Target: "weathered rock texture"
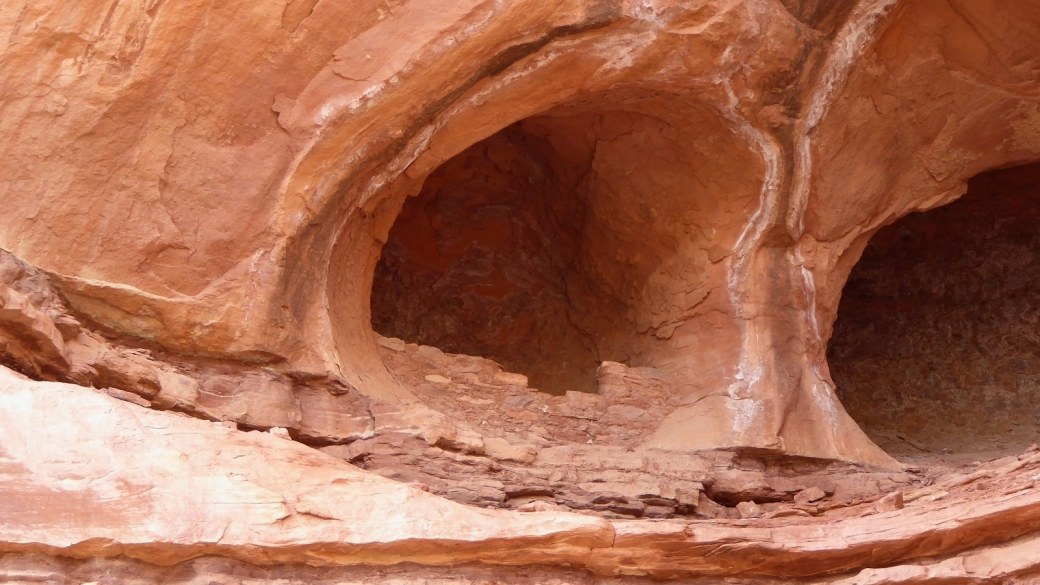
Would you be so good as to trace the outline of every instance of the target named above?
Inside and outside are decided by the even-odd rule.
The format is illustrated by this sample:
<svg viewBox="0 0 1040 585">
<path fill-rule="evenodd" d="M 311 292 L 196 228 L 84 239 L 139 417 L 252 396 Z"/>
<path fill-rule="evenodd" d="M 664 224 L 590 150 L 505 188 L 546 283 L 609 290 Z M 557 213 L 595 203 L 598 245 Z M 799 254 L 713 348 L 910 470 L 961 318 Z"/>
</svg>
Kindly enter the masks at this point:
<svg viewBox="0 0 1040 585">
<path fill-rule="evenodd" d="M 1040 551 L 1035 536 L 1001 549 L 985 546 L 1030 533 L 1040 525 L 1040 496 L 1031 477 L 1040 467 L 1040 454 L 1034 452 L 993 462 L 969 474 L 954 474 L 899 497 L 896 509 L 865 505 L 828 508 L 815 518 L 824 490 L 808 491 L 796 513 L 740 520 L 646 523 L 608 520 L 554 510 L 522 512 L 468 508 L 406 485 L 380 478 L 271 433 L 237 431 L 209 422 L 152 410 L 71 385 L 30 381 L 6 369 L 0 369 L 2 469 L 0 511 L 0 577 L 59 581 L 63 572 L 109 577 L 140 561 L 158 567 L 140 568 L 140 575 L 169 573 L 171 567 L 200 556 L 220 556 L 259 566 L 305 564 L 313 566 L 394 565 L 406 562 L 436 566 L 478 562 L 487 566 L 544 565 L 541 574 L 580 582 L 594 575 L 636 574 L 657 577 L 734 576 L 788 578 L 849 573 L 866 566 L 909 564 L 902 570 L 862 571 L 857 579 L 877 579 L 876 575 L 912 576 L 930 570 L 912 562 L 919 557 L 949 558 L 936 568 L 940 575 L 996 577 L 1040 569 Z M 87 567 L 41 562 L 39 555 L 111 559 Z M 218 562 L 213 568 L 216 578 L 237 565 Z M 515 571 L 489 569 L 491 577 L 516 575 Z M 365 579 L 365 571 L 356 571 L 341 578 Z M 582 568 L 585 574 L 562 570 L 556 567 Z M 413 579 L 430 574 L 413 568 Z"/>
<path fill-rule="evenodd" d="M 896 460 L 874 443 L 919 451 L 1024 447 L 1035 433 L 1035 165 L 1040 159 L 1040 5 L 1031 0 L 639 0 L 361 0 L 230 0 L 215 2 L 16 0 L 0 5 L 0 256 L 0 570 L 8 580 L 200 579 L 372 581 L 438 579 L 463 562 L 465 580 L 593 582 L 619 575 L 665 579 L 849 579 L 864 583 L 993 581 L 1039 571 L 1036 451 L 977 465 L 934 458 Z"/>
</svg>

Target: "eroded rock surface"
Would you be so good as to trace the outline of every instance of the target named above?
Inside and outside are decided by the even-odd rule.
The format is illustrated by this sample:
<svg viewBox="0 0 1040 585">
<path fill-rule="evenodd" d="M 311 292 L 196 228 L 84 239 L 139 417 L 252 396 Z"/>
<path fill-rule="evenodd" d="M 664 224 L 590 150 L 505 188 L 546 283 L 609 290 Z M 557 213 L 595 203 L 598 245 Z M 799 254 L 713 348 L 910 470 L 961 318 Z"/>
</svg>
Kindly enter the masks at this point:
<svg viewBox="0 0 1040 585">
<path fill-rule="evenodd" d="M 425 1 L 230 0 L 218 3 L 15 1 L 0 6 L 0 436 L 0 580 L 23 582 L 426 582 L 602 583 L 673 579 L 697 582 L 960 583 L 1026 579 L 1040 571 L 1035 399 L 1035 175 L 1040 153 L 1040 10 L 1033 1 L 978 2 L 963 0 Z"/>
</svg>

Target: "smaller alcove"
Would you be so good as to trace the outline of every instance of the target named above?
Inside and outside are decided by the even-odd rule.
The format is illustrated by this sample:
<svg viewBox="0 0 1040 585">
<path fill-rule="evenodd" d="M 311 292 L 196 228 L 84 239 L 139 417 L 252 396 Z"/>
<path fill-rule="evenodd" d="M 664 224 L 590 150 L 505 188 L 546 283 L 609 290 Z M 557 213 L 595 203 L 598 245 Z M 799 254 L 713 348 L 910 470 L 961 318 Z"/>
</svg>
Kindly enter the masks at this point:
<svg viewBox="0 0 1040 585">
<path fill-rule="evenodd" d="M 944 207 L 907 216 L 875 233 L 846 283 L 827 354 L 839 397 L 849 413 L 874 441 L 891 453 L 962 452 L 1015 449 L 1040 440 L 1040 163 L 982 173 L 971 180 L 965 196 Z"/>
</svg>

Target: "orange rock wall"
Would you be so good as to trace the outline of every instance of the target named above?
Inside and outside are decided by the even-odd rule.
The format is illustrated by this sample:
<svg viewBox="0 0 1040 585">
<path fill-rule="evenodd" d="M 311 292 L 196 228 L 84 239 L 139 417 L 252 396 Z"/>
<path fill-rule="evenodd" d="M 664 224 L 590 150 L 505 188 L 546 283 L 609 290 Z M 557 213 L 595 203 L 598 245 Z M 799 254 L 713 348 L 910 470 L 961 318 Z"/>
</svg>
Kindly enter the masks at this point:
<svg viewBox="0 0 1040 585">
<path fill-rule="evenodd" d="M 520 121 L 551 112 L 635 112 L 656 120 L 624 140 L 599 143 L 588 188 L 590 219 L 611 229 L 592 232 L 575 253 L 587 276 L 624 300 L 620 325 L 588 312 L 598 354 L 664 370 L 677 382 L 683 402 L 647 444 L 670 449 L 741 448 L 893 466 L 844 413 L 827 370 L 825 348 L 846 276 L 873 232 L 904 214 L 950 202 L 964 192 L 967 179 L 984 170 L 1040 158 L 1036 75 L 1040 18 L 1033 2 L 874 0 L 855 3 L 750 1 L 660 2 L 399 2 L 345 3 L 296 1 L 236 3 L 15 3 L 2 9 L 2 170 L 0 245 L 51 274 L 75 309 L 103 326 L 176 352 L 269 365 L 298 378 L 335 375 L 370 397 L 397 403 L 419 400 L 384 368 L 371 336 L 370 291 L 380 252 L 407 197 L 420 193 L 427 177 L 460 152 Z M 666 205 L 657 220 L 636 202 L 652 193 L 695 214 L 695 220 Z M 666 237 L 643 240 L 626 232 L 625 212 Z"/>
<path fill-rule="evenodd" d="M 513 0 L 240 0 L 169 2 L 158 0 L 12 0 L 0 5 L 0 437 L 0 580 L 31 582 L 167 580 L 185 582 L 444 580 L 585 583 L 679 579 L 861 583 L 997 582 L 1040 572 L 1040 458 L 1035 447 L 978 461 L 893 459 L 847 413 L 839 396 L 878 441 L 890 438 L 882 422 L 916 426 L 936 445 L 947 441 L 898 398 L 913 390 L 950 421 L 980 435 L 993 422 L 1027 424 L 1032 392 L 1001 368 L 1028 371 L 1027 351 L 1031 308 L 1030 265 L 1032 205 L 1024 187 L 998 207 L 996 185 L 1040 160 L 1040 6 L 1034 0 Z M 883 334 L 903 313 L 862 301 L 921 283 L 985 299 L 1002 317 L 987 321 L 974 307 L 949 309 L 923 294 L 911 308 L 925 329 L 958 314 L 957 332 L 979 339 L 979 361 L 915 328 Z M 946 229 L 965 235 L 964 271 L 943 270 Z M 989 382 L 985 420 L 961 387 Z M 482 354 L 518 369 L 408 341 Z M 890 242 L 906 226 L 917 230 L 907 246 Z M 915 250 L 941 256 L 929 264 L 910 259 Z M 885 345 L 904 338 L 916 354 Z M 952 229 L 934 218 L 958 216 Z"/>
</svg>

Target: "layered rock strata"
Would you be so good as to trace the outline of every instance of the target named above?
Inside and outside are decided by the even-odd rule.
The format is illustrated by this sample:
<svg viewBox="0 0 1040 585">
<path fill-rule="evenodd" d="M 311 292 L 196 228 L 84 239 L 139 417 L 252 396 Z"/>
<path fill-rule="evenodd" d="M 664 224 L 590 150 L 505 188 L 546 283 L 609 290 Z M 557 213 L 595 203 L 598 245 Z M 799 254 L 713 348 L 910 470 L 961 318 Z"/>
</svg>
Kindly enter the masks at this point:
<svg viewBox="0 0 1040 585">
<path fill-rule="evenodd" d="M 17 1 L 0 6 L 0 488 L 0 578 L 12 581 L 372 581 L 641 582 L 665 579 L 875 583 L 988 582 L 1036 574 L 1040 512 L 1031 413 L 1033 216 L 1026 183 L 998 210 L 998 186 L 1032 174 L 1040 153 L 1040 11 L 1031 1 L 863 0 L 564 1 L 264 0 L 196 3 Z M 933 453 L 983 447 L 1005 451 L 954 462 Z M 870 439 L 921 454 L 896 460 Z M 951 204 L 952 227 L 923 212 Z M 943 231 L 965 234 L 957 257 Z M 914 250 L 941 256 L 934 264 L 913 261 Z M 891 249 L 892 233 L 917 234 Z M 912 344 L 914 360 L 889 344 Z"/>
<path fill-rule="evenodd" d="M 303 563 L 313 566 L 397 565 L 403 561 L 431 566 L 478 562 L 486 566 L 531 565 L 576 567 L 600 576 L 632 574 L 664 578 L 722 575 L 787 578 L 845 574 L 866 583 L 925 575 L 1006 575 L 1040 568 L 1034 536 L 994 550 L 985 546 L 1030 533 L 1040 525 L 1040 497 L 1032 478 L 1040 465 L 1037 450 L 978 466 L 971 474 L 953 473 L 900 496 L 895 507 L 878 503 L 831 509 L 816 519 L 807 513 L 696 522 L 621 522 L 555 510 L 529 512 L 479 509 L 452 503 L 412 486 L 380 478 L 269 432 L 243 432 L 173 413 L 155 411 L 76 386 L 30 381 L 4 368 L 0 373 L 3 404 L 0 444 L 4 445 L 0 537 L 0 570 L 12 576 L 40 565 L 39 554 L 76 558 L 115 558 L 78 571 L 106 573 L 140 560 L 156 567 L 141 570 L 157 575 L 197 557 L 218 556 L 261 566 Z M 820 504 L 824 490 L 800 498 L 803 510 Z M 62 562 L 58 571 L 76 572 L 75 563 Z M 903 564 L 903 569 L 862 569 Z M 915 565 L 916 559 L 946 559 Z"/>
</svg>

